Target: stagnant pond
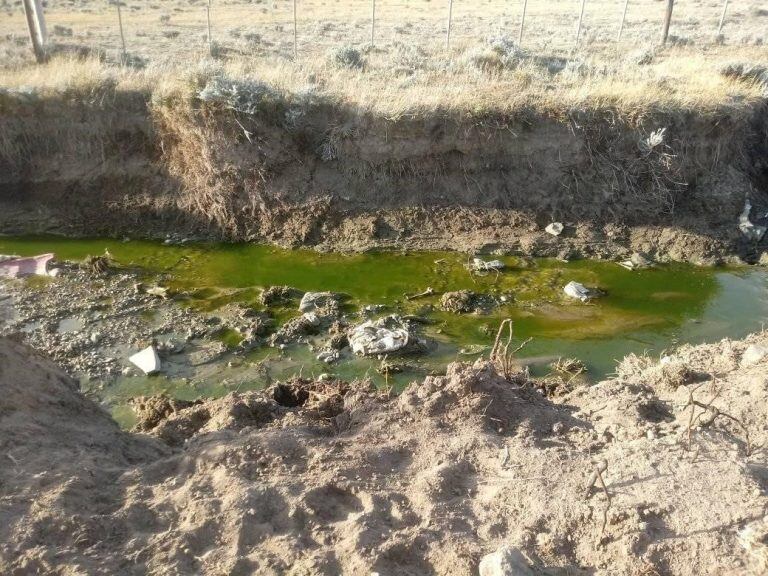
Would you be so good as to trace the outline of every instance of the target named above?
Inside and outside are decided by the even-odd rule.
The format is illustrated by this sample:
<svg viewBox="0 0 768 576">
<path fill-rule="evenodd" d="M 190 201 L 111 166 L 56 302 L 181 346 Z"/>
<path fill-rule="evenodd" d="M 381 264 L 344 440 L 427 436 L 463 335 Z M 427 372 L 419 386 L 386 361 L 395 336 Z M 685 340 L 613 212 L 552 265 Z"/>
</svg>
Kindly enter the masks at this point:
<svg viewBox="0 0 768 576">
<path fill-rule="evenodd" d="M 533 338 L 519 354 L 535 374 L 544 374 L 558 357 L 576 357 L 587 365 L 590 379 L 598 379 L 614 371 L 616 360 L 631 352 L 657 354 L 679 344 L 740 337 L 761 328 L 768 309 L 767 274 L 761 269 L 705 269 L 684 265 L 662 265 L 630 272 L 614 262 L 590 261 L 561 262 L 557 260 L 498 257 L 508 266 L 502 273 L 472 274 L 467 268 L 468 257 L 464 254 L 435 252 L 400 253 L 328 254 L 305 250 L 284 250 L 261 245 L 165 245 L 160 243 L 106 239 L 0 238 L 0 252 L 28 255 L 54 251 L 59 259 L 77 260 L 109 250 L 117 264 L 139 268 L 172 288 L 180 305 L 214 313 L 216 309 L 234 301 L 261 311 L 260 290 L 273 285 L 289 285 L 304 291 L 334 291 L 349 295 L 345 308 L 354 324 L 362 307 L 370 305 L 387 306 L 379 315 L 390 313 L 417 315 L 431 320 L 424 333 L 438 342 L 437 349 L 425 357 L 409 361 L 410 368 L 388 380 L 400 386 L 431 371 L 438 371 L 454 359 L 470 360 L 492 343 L 499 323 L 505 318 L 513 318 L 516 339 Z M 374 371 L 380 360 L 347 356 L 331 367 L 317 360 L 307 346 L 295 345 L 287 353 L 266 347 L 247 353 L 253 363 L 270 358 L 270 378 L 284 378 L 301 371 L 304 375 L 331 372 L 347 379 L 367 375 L 382 383 L 385 378 Z M 214 379 L 191 390 L 162 376 L 122 378 L 99 394 L 111 405 L 122 406 L 126 397 L 166 390 L 182 398 L 224 394 L 229 390 Z M 440 293 L 464 289 L 507 300 L 488 314 L 456 314 L 438 309 Z M 606 295 L 586 305 L 566 298 L 562 287 L 572 280 L 603 289 Z M 299 314 L 295 308 L 269 310 L 279 323 Z M 436 295 L 410 300 L 405 297 L 432 288 Z M 266 382 L 256 374 L 244 389 L 262 387 Z"/>
</svg>

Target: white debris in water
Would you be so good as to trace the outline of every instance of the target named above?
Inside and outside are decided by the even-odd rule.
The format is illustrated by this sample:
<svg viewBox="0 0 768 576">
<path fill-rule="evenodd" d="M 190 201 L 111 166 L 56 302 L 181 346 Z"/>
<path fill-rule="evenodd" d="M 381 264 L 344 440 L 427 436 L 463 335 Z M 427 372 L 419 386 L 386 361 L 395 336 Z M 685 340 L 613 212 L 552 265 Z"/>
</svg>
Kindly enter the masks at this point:
<svg viewBox="0 0 768 576">
<path fill-rule="evenodd" d="M 350 347 L 355 354 L 362 355 L 374 355 L 391 353 L 403 349 L 408 345 L 410 337 L 409 331 L 401 319 L 395 316 L 389 316 L 378 320 L 365 322 L 352 329 L 348 336 Z"/>
<path fill-rule="evenodd" d="M 633 253 L 629 259 L 624 261 L 619 262 L 619 265 L 631 271 L 636 270 L 647 268 L 651 266 L 653 263 L 641 254 L 637 253 Z"/>
<path fill-rule="evenodd" d="M 564 287 L 564 291 L 567 296 L 577 299 L 583 302 L 589 301 L 593 296 L 592 292 L 583 285 L 575 281 L 571 281 Z"/>
<path fill-rule="evenodd" d="M 564 228 L 563 224 L 559 222 L 553 222 L 546 227 L 545 230 L 548 234 L 555 236 L 559 236 L 563 232 Z"/>
<path fill-rule="evenodd" d="M 132 363 L 146 374 L 149 375 L 158 372 L 161 366 L 161 361 L 154 347 L 150 346 L 131 356 L 128 360 Z"/>
<path fill-rule="evenodd" d="M 480 258 L 473 258 L 470 268 L 476 271 L 499 271 L 505 268 L 505 264 L 499 260 L 485 261 Z"/>
<path fill-rule="evenodd" d="M 332 364 L 340 359 L 340 355 L 338 351 L 334 350 L 322 350 L 316 357 L 318 361 L 321 361 L 327 364 Z"/>
<path fill-rule="evenodd" d="M 754 224 L 750 221 L 749 216 L 752 208 L 750 200 L 747 198 L 745 201 L 744 211 L 740 214 L 738 221 L 739 230 L 749 239 L 756 242 L 760 241 L 765 234 L 768 228 L 764 226 Z"/>
</svg>

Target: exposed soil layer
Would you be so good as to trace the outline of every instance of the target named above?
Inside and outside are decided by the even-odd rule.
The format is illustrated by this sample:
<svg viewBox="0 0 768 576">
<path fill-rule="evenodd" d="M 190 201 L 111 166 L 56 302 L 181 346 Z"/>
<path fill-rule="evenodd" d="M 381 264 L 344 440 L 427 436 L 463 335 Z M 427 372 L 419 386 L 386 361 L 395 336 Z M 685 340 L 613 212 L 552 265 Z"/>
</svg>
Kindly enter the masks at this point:
<svg viewBox="0 0 768 576">
<path fill-rule="evenodd" d="M 144 237 L 178 233 L 208 238 L 267 242 L 332 250 L 357 251 L 382 247 L 517 252 L 540 256 L 612 258 L 640 250 L 654 258 L 710 263 L 736 257 L 758 261 L 764 245 L 746 240 L 736 226 L 746 198 L 751 198 L 755 220 L 768 208 L 765 156 L 768 120 L 764 102 L 745 112 L 662 111 L 631 119 L 611 109 L 585 109 L 554 117 L 531 111 L 510 116 L 461 117 L 451 112 L 389 120 L 320 99 L 300 102 L 297 95 L 272 95 L 273 100 L 250 103 L 248 114 L 234 110 L 224 101 L 177 101 L 149 105 L 142 94 L 117 93 L 106 88 L 85 103 L 62 96 L 33 98 L 8 93 L 0 101 L 0 128 L 10 144 L 0 156 L 0 231 L 10 234 L 37 232 Z M 563 221 L 566 230 L 557 238 L 543 232 L 546 224 Z M 661 143 L 648 144 L 651 133 L 666 128 Z"/>
<path fill-rule="evenodd" d="M 759 334 L 742 341 L 684 348 L 662 363 L 632 356 L 620 364 L 617 379 L 565 392 L 570 387 L 528 381 L 522 373 L 505 380 L 490 363 L 453 364 L 445 375 L 414 383 L 396 398 L 359 384 L 296 380 L 263 392 L 248 392 L 194 405 L 142 399 L 142 434 L 122 432 L 96 405 L 83 397 L 61 371 L 14 340 L 0 340 L 0 383 L 4 398 L 0 414 L 0 571 L 4 574 L 221 574 L 476 574 L 481 557 L 505 544 L 519 548 L 535 574 L 636 575 L 764 574 L 768 563 L 768 462 L 763 445 L 768 437 L 768 391 L 764 376 L 768 363 L 768 335 Z M 701 404 L 689 433 L 690 398 Z M 610 503 L 593 472 L 600 465 Z"/>
</svg>

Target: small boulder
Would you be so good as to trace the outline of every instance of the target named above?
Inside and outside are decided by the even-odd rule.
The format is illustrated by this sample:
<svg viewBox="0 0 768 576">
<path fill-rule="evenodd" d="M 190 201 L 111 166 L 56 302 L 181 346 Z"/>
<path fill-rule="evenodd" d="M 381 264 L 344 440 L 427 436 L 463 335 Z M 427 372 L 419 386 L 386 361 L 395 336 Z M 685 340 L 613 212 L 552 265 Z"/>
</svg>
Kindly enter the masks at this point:
<svg viewBox="0 0 768 576">
<path fill-rule="evenodd" d="M 504 546 L 495 552 L 487 555 L 482 558 L 479 567 L 479 576 L 534 576 L 534 573 L 525 557 L 518 549 L 508 546 Z"/>
</svg>

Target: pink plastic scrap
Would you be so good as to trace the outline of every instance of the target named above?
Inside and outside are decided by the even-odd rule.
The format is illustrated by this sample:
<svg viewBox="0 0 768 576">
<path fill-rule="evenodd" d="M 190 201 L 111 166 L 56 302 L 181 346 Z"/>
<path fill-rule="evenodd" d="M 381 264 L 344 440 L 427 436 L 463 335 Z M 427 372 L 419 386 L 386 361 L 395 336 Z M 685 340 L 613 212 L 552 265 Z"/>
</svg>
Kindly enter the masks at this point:
<svg viewBox="0 0 768 576">
<path fill-rule="evenodd" d="M 50 253 L 31 257 L 18 258 L 2 261 L 0 261 L 0 277 L 7 277 L 14 278 L 32 275 L 47 275 L 47 263 L 54 258 L 54 254 Z"/>
</svg>

